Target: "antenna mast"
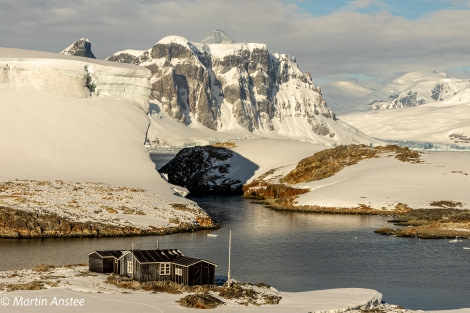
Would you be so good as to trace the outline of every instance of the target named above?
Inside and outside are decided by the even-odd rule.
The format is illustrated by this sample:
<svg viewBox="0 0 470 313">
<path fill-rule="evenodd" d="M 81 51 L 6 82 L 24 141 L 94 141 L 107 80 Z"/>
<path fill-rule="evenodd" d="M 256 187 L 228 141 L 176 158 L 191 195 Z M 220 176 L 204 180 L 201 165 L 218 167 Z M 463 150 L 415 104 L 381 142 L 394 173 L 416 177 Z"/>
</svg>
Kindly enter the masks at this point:
<svg viewBox="0 0 470 313">
<path fill-rule="evenodd" d="M 229 246 L 228 263 L 228 275 L 227 284 L 230 289 L 231 283 L 231 230 L 230 228 L 229 237 Z"/>
</svg>

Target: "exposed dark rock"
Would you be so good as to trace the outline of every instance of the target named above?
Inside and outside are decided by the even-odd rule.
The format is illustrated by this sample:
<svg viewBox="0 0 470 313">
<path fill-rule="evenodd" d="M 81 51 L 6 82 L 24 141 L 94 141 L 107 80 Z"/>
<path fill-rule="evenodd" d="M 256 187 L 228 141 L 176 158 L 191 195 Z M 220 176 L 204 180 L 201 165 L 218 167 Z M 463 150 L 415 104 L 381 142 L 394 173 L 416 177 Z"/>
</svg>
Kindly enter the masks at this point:
<svg viewBox="0 0 470 313">
<path fill-rule="evenodd" d="M 93 53 L 91 49 L 91 43 L 85 38 L 81 38 L 81 39 L 77 41 L 61 52 L 63 54 L 85 57 L 90 58 L 96 58 Z"/>
<path fill-rule="evenodd" d="M 221 147 L 206 146 L 200 147 L 186 148 L 182 150 L 168 163 L 158 170 L 167 176 L 169 182 L 187 188 L 191 195 L 222 194 L 241 194 L 243 182 L 229 177 L 230 167 L 228 160 L 233 157 L 233 151 Z"/>
<path fill-rule="evenodd" d="M 224 302 L 217 298 L 206 292 L 205 293 L 191 294 L 186 296 L 178 301 L 180 305 L 191 308 L 206 309 L 212 309 L 222 304 L 224 304 Z"/>
<path fill-rule="evenodd" d="M 435 85 L 431 92 L 431 97 L 434 101 L 438 101 L 442 100 L 441 97 L 441 92 L 443 91 L 444 87 L 442 83 L 439 83 Z"/>
<path fill-rule="evenodd" d="M 144 62 L 148 61 L 150 57 L 150 53 L 146 50 L 142 55 L 138 56 L 126 53 L 119 53 L 112 56 L 107 59 L 109 61 L 122 63 L 126 63 L 130 64 L 139 65 Z"/>
</svg>

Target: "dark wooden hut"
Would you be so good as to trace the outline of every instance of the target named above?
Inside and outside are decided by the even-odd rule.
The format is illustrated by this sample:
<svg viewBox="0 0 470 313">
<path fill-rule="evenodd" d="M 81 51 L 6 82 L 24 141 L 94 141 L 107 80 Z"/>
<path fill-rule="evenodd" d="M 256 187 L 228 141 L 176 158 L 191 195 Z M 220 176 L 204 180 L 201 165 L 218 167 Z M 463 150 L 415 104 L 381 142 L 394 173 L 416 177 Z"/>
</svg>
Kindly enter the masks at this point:
<svg viewBox="0 0 470 313">
<path fill-rule="evenodd" d="M 216 264 L 200 259 L 193 258 L 184 256 L 178 256 L 172 260 L 172 270 L 171 268 L 172 281 L 178 283 L 190 286 L 197 285 L 215 284 L 215 270 Z"/>
<path fill-rule="evenodd" d="M 120 274 L 119 265 L 119 259 L 122 255 L 122 251 L 118 250 L 108 250 L 106 251 L 96 251 L 89 254 L 89 271 L 93 272 L 104 273 L 113 273 Z"/>
<path fill-rule="evenodd" d="M 162 250 L 159 249 L 155 250 L 137 250 L 121 251 L 117 250 L 103 251 L 96 251 L 89 254 L 89 270 L 94 272 L 105 273 L 115 273 L 141 282 L 148 281 L 170 281 L 190 286 L 195 285 L 214 284 L 215 280 L 215 270 L 216 264 L 204 260 L 184 256 L 180 250 L 176 249 L 170 249 Z"/>
<path fill-rule="evenodd" d="M 122 276 L 126 276 L 135 280 L 143 282 L 146 281 L 167 281 L 172 279 L 171 274 L 171 261 L 175 258 L 183 255 L 178 249 L 169 249 L 167 250 L 133 250 L 124 252 L 119 260 L 120 266 L 120 272 Z"/>
</svg>

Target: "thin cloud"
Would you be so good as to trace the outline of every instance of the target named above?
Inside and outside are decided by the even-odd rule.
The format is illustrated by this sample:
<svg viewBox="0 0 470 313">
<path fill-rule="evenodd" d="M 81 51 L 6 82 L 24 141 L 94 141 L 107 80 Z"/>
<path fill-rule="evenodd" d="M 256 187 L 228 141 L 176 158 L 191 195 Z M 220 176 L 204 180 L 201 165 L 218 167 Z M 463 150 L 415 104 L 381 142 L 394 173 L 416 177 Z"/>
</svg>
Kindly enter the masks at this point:
<svg viewBox="0 0 470 313">
<path fill-rule="evenodd" d="M 366 9 L 389 9 L 390 7 L 384 1 L 378 0 L 354 0 L 356 1 L 351 1 L 347 3 L 347 5 L 342 9 L 345 10 L 350 11 L 354 11 Z"/>
<path fill-rule="evenodd" d="M 295 55 L 302 70 L 311 72 L 314 78 L 325 81 L 361 74 L 380 78 L 387 77 L 399 72 L 454 68 L 468 66 L 470 10 L 444 10 L 433 12 L 412 20 L 392 15 L 393 11 L 387 7 L 387 2 L 375 0 L 357 0 L 347 2 L 348 11 L 343 9 L 325 16 L 314 16 L 290 0 L 239 0 L 235 1 L 209 0 L 188 1 L 142 0 L 136 1 L 124 0 L 38 1 L 17 0 L 0 2 L 0 29 L 2 33 L 1 46 L 23 48 L 58 52 L 74 41 L 84 36 L 90 39 L 94 53 L 102 59 L 122 49 L 147 49 L 164 36 L 179 35 L 198 42 L 215 28 L 222 29 L 239 42 L 254 42 L 267 43 L 269 51 Z M 464 2 L 453 1 L 461 8 Z"/>
</svg>

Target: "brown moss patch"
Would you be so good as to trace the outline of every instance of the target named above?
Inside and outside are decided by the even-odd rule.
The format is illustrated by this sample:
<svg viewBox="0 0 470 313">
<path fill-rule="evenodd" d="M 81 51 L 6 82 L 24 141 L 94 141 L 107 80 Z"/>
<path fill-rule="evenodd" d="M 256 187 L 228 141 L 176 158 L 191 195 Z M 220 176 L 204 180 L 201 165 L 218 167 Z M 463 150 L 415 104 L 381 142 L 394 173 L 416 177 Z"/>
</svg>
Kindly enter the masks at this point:
<svg viewBox="0 0 470 313">
<path fill-rule="evenodd" d="M 39 290 L 49 288 L 45 286 L 54 287 L 58 287 L 58 286 L 57 282 L 36 280 L 31 282 L 14 284 L 6 284 L 6 288 L 9 292 L 13 291 L 24 290 Z"/>
<path fill-rule="evenodd" d="M 230 148 L 235 148 L 237 145 L 236 146 L 235 142 L 225 141 L 227 142 L 217 142 L 211 145 L 215 147 Z"/>
<path fill-rule="evenodd" d="M 355 164 L 362 160 L 379 157 L 380 154 L 389 153 L 394 153 L 396 158 L 402 162 L 421 163 L 419 152 L 413 151 L 406 147 L 401 147 L 397 145 L 392 145 L 375 147 L 371 147 L 364 145 L 341 145 L 334 148 L 322 150 L 309 157 L 303 159 L 297 164 L 296 168 L 287 174 L 281 181 L 285 183 L 294 184 L 324 179 L 333 176 L 347 166 Z"/>
</svg>

